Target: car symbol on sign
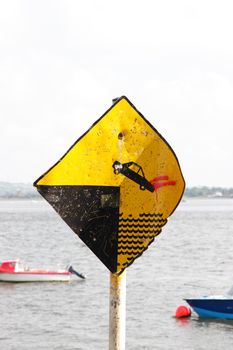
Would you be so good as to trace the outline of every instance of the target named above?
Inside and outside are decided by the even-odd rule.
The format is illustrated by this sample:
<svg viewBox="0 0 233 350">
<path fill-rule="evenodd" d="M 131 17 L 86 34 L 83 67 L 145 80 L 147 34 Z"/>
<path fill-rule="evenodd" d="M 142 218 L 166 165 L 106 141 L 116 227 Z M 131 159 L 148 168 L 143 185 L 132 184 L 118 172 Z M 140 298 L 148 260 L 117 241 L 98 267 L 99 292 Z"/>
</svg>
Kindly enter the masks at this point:
<svg viewBox="0 0 233 350">
<path fill-rule="evenodd" d="M 117 161 L 115 161 L 112 166 L 115 174 L 122 174 L 126 176 L 128 178 L 140 185 L 140 190 L 144 190 L 146 189 L 151 192 L 154 192 L 154 188 L 153 186 L 145 177 L 142 167 L 137 164 L 138 163 L 133 162 L 123 163 L 123 164 Z M 129 168 L 133 166 L 138 170 L 136 171 Z"/>
</svg>

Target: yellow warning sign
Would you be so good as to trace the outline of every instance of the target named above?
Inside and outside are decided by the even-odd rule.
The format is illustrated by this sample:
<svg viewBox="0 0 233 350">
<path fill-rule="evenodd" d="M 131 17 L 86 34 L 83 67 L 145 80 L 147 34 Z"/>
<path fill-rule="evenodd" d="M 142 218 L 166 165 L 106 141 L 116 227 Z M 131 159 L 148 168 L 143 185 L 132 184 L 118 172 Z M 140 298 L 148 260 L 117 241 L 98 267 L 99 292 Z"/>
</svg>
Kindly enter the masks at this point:
<svg viewBox="0 0 233 350">
<path fill-rule="evenodd" d="M 73 230 L 89 247 L 112 272 L 120 273 L 146 250 L 148 246 L 160 232 L 181 199 L 185 184 L 177 158 L 173 151 L 166 141 L 132 104 L 124 95 L 79 139 L 57 163 L 36 181 L 35 185 L 42 196 L 46 199 Z"/>
</svg>

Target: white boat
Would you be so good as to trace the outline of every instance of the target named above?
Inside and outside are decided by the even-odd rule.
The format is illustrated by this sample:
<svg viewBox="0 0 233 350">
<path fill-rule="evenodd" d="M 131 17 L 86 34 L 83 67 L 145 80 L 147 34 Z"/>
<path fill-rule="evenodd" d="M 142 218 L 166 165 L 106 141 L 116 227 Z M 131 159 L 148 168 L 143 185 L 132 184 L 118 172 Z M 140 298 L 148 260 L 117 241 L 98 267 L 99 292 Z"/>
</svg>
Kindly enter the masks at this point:
<svg viewBox="0 0 233 350">
<path fill-rule="evenodd" d="M 84 275 L 76 271 L 70 266 L 65 269 L 52 270 L 44 269 L 31 269 L 23 265 L 21 261 L 18 259 L 16 260 L 12 260 L 4 261 L 0 263 L 0 281 L 3 282 L 62 282 L 69 282 L 71 279 L 71 274 L 75 274 L 79 277 L 84 279 L 85 277 Z"/>
</svg>

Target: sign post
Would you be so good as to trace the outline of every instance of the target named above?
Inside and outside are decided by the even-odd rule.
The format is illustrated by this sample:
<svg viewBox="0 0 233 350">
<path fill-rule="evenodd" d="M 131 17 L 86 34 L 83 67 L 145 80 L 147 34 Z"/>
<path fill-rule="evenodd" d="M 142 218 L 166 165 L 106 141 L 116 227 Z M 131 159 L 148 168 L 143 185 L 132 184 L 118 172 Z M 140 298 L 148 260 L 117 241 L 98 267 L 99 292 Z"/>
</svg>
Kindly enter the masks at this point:
<svg viewBox="0 0 233 350">
<path fill-rule="evenodd" d="M 126 270 L 119 276 L 110 272 L 110 284 L 109 307 L 109 350 L 125 350 L 125 333 L 126 329 L 125 325 L 126 321 Z"/>
<path fill-rule="evenodd" d="M 126 270 L 124 270 L 120 276 L 111 272 L 110 273 L 110 279 L 109 302 L 109 350 L 125 350 L 125 344 L 126 322 Z M 123 134 L 119 132 L 118 139 L 119 139 L 118 143 L 119 147 L 119 156 L 122 160 L 122 144 Z M 113 104 L 117 102 L 118 98 L 112 100 Z"/>
<path fill-rule="evenodd" d="M 76 141 L 60 160 L 39 178 L 34 184 L 38 191 L 52 206 L 66 223 L 104 264 L 110 271 L 110 331 L 109 350 L 125 350 L 125 269 L 135 261 L 149 246 L 160 233 L 168 218 L 173 212 L 181 200 L 185 188 L 185 184 L 178 160 L 173 150 L 160 134 L 126 97 L 122 95 L 88 131 Z"/>
</svg>

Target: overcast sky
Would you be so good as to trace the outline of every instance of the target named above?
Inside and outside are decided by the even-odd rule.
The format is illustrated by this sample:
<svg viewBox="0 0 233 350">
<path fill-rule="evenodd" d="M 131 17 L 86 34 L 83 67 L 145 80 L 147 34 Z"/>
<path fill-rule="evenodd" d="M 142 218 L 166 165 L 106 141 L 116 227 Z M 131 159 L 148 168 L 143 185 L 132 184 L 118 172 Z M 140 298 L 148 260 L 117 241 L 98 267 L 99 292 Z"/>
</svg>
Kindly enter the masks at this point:
<svg viewBox="0 0 233 350">
<path fill-rule="evenodd" d="M 124 0 L 72 1 L 46 0 L 10 1 L 0 0 L 0 162 L 1 166 L 0 181 L 21 182 L 33 182 L 59 159 L 67 150 L 111 105 L 112 98 L 125 95 L 165 138 L 174 150 L 179 160 L 188 187 L 198 185 L 233 187 L 233 5 L 232 1 L 197 0 L 193 1 L 183 0 Z"/>
</svg>

